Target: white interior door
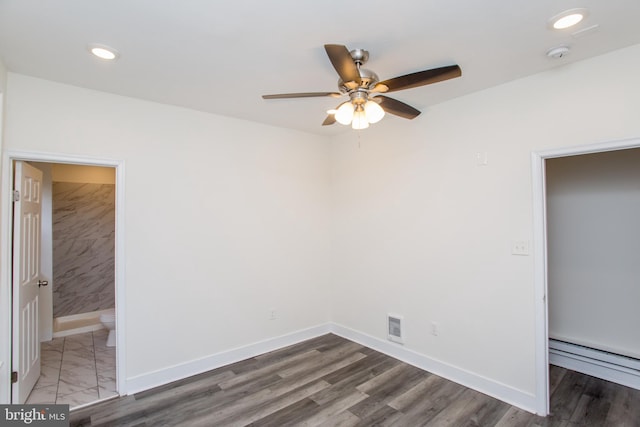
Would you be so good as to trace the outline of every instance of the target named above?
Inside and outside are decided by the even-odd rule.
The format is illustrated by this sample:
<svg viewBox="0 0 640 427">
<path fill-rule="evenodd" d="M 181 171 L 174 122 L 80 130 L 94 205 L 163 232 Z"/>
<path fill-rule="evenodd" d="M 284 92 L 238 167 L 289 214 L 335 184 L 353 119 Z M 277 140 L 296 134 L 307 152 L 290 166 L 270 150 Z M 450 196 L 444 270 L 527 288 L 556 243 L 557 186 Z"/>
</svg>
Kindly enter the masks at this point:
<svg viewBox="0 0 640 427">
<path fill-rule="evenodd" d="M 40 279 L 41 223 L 41 206 L 42 172 L 26 163 L 18 161 L 15 166 L 14 188 L 17 192 L 14 197 L 13 268 L 13 324 L 12 371 L 17 372 L 17 381 L 13 383 L 12 394 L 12 404 L 23 404 L 40 376 L 40 348 L 38 328 L 39 324 L 39 288 L 43 283 Z"/>
</svg>

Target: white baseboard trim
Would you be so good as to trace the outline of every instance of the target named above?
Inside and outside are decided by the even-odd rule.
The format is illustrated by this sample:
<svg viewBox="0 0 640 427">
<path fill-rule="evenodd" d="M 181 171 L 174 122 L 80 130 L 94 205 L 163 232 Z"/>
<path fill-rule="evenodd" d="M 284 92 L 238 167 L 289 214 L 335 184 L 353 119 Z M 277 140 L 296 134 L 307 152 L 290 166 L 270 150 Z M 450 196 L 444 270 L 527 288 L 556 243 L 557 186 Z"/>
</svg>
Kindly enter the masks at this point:
<svg viewBox="0 0 640 427">
<path fill-rule="evenodd" d="M 639 390 L 640 390 L 640 362 L 639 360 L 602 351 L 566 342 L 553 340 L 549 340 L 549 363 L 558 366 L 616 383 Z"/>
<path fill-rule="evenodd" d="M 58 317 L 53 319 L 53 338 L 58 338 L 89 332 L 100 330 L 105 328 L 100 320 L 100 315 L 112 311 L 108 309 L 106 310 L 101 310 Z"/>
<path fill-rule="evenodd" d="M 195 375 L 275 350 L 326 334 L 331 332 L 331 325 L 327 323 L 281 336 L 269 339 L 212 355 L 140 375 L 127 379 L 126 389 L 128 394 L 132 394 L 146 390 Z"/>
<path fill-rule="evenodd" d="M 373 349 L 409 364 L 498 399 L 527 411 L 535 413 L 536 403 L 536 398 L 533 394 L 527 393 L 509 386 L 407 349 L 400 345 L 359 332 L 334 323 L 327 323 L 321 325 L 259 342 L 170 367 L 151 372 L 127 379 L 126 388 L 128 394 L 133 394 L 211 370 L 329 333 L 335 334 Z"/>
<path fill-rule="evenodd" d="M 431 358 L 403 347 L 403 346 L 356 331 L 334 323 L 331 332 L 342 337 L 361 344 L 409 364 L 490 396 L 532 413 L 536 413 L 537 403 L 536 396 L 482 376 L 448 364 Z"/>
</svg>

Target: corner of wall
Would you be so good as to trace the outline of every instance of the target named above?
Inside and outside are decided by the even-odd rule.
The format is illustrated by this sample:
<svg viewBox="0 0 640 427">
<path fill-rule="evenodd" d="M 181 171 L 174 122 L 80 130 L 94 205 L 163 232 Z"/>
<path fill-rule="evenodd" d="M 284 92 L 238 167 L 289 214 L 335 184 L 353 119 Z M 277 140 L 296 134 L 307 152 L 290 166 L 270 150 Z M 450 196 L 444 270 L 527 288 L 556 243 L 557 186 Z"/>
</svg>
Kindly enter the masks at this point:
<svg viewBox="0 0 640 427">
<path fill-rule="evenodd" d="M 331 332 L 342 337 L 358 343 L 414 366 L 500 400 L 529 412 L 536 413 L 537 403 L 536 396 L 527 392 L 496 381 L 421 354 L 389 341 L 383 340 L 343 326 L 332 322 Z"/>
<path fill-rule="evenodd" d="M 323 335 L 331 332 L 331 325 L 327 323 L 258 342 L 183 363 L 126 379 L 126 394 L 132 394 L 195 375 L 253 357 Z"/>
</svg>

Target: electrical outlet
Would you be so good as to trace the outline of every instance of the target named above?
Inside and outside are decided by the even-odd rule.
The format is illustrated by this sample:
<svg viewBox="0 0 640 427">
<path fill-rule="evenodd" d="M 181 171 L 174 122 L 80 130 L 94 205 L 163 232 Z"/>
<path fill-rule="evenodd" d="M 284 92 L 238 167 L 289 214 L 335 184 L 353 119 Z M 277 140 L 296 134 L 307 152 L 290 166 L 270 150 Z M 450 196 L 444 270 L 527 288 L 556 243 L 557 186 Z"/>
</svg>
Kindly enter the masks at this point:
<svg viewBox="0 0 640 427">
<path fill-rule="evenodd" d="M 525 256 L 529 255 L 529 241 L 513 241 L 512 244 L 512 255 L 521 255 Z"/>
<path fill-rule="evenodd" d="M 277 318 L 277 312 L 275 308 L 271 308 L 270 311 L 269 320 L 276 320 Z"/>
</svg>

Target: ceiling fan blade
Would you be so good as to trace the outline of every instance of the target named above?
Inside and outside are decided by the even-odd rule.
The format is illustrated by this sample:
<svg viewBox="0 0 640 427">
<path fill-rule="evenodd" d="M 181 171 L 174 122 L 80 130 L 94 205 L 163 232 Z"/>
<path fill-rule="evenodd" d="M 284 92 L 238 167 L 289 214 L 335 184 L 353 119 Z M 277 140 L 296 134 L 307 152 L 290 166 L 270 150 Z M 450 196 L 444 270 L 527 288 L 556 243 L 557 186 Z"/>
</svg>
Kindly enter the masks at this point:
<svg viewBox="0 0 640 427">
<path fill-rule="evenodd" d="M 317 97 L 325 97 L 327 96 L 337 98 L 343 95 L 337 92 L 312 92 L 310 93 L 294 93 L 278 94 L 262 95 L 262 99 L 279 99 L 294 98 Z"/>
<path fill-rule="evenodd" d="M 331 125 L 335 123 L 336 122 L 335 115 L 333 114 L 329 114 L 325 119 L 322 124 L 324 126 Z"/>
<path fill-rule="evenodd" d="M 343 45 L 326 44 L 324 46 L 327 54 L 332 64 L 340 77 L 346 86 L 350 82 L 355 82 L 354 89 L 361 84 L 361 78 L 358 69 L 348 49 Z"/>
<path fill-rule="evenodd" d="M 430 84 L 458 77 L 460 77 L 462 73 L 460 67 L 457 65 L 452 65 L 413 73 L 397 77 L 380 82 L 374 87 L 373 92 L 390 92 L 412 88 Z"/>
<path fill-rule="evenodd" d="M 379 103 L 382 108 L 387 112 L 407 119 L 412 119 L 418 116 L 421 112 L 414 108 L 409 105 L 395 99 L 380 95 L 373 98 L 372 99 Z"/>
</svg>

